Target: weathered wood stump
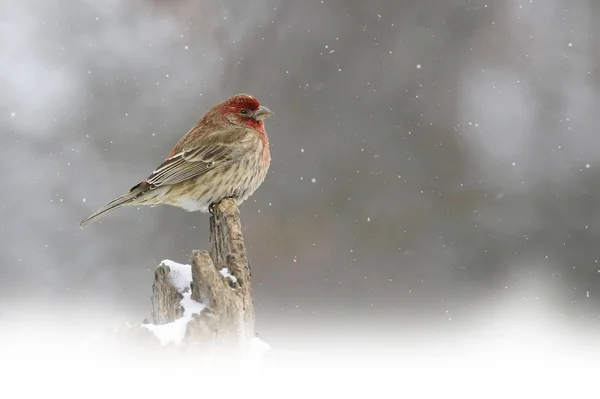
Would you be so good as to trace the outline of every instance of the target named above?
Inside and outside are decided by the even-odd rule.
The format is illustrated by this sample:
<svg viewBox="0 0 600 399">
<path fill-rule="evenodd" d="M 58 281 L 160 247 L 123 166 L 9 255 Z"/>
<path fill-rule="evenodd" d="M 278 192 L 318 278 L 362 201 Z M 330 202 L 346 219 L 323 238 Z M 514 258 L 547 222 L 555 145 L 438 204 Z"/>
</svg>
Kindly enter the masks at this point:
<svg viewBox="0 0 600 399">
<path fill-rule="evenodd" d="M 210 219 L 210 250 L 193 250 L 191 265 L 181 265 L 174 262 L 164 261 L 155 269 L 152 302 L 152 322 L 143 325 L 160 338 L 161 334 L 169 336 L 173 340 L 173 329 L 180 328 L 181 340 L 175 344 L 190 347 L 208 349 L 211 353 L 223 351 L 237 353 L 247 352 L 255 335 L 254 329 L 255 319 L 252 297 L 251 274 L 242 233 L 239 210 L 234 201 L 227 199 L 216 205 Z M 164 334 L 168 326 L 171 332 Z"/>
</svg>

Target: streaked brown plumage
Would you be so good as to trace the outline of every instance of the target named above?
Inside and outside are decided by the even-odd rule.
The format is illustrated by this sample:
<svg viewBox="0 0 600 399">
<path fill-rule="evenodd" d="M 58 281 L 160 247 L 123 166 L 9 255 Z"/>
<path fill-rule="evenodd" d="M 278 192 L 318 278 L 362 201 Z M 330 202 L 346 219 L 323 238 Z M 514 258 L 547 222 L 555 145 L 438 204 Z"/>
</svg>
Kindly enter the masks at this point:
<svg viewBox="0 0 600 399">
<path fill-rule="evenodd" d="M 98 220 L 124 206 L 135 205 L 147 205 L 154 206 L 163 204 L 179 207 L 188 211 L 208 212 L 210 207 L 225 198 L 234 198 L 238 205 L 252 195 L 265 179 L 270 163 L 269 141 L 263 121 L 274 113 L 262 105 L 251 95 L 238 94 L 214 106 L 182 137 L 169 154 L 164 162 L 160 165 L 143 181 L 136 185 L 127 193 L 108 203 L 79 223 L 82 228 Z"/>
</svg>

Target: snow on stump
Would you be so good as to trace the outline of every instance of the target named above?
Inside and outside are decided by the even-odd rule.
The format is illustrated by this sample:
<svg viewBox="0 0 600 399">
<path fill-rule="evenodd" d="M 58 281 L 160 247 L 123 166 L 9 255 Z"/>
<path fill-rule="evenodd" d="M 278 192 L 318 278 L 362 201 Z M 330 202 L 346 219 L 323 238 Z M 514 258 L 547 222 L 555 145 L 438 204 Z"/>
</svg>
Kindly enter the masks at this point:
<svg viewBox="0 0 600 399">
<path fill-rule="evenodd" d="M 233 200 L 226 199 L 216 205 L 210 219 L 210 250 L 193 250 L 191 265 L 184 265 L 168 260 L 164 261 L 155 269 L 152 302 L 152 323 L 142 324 L 145 328 L 153 332 L 163 346 L 172 344 L 176 346 L 206 350 L 213 354 L 227 352 L 235 355 L 251 353 L 256 343 L 254 327 L 255 317 L 252 298 L 251 275 L 241 228 L 239 209 Z"/>
</svg>

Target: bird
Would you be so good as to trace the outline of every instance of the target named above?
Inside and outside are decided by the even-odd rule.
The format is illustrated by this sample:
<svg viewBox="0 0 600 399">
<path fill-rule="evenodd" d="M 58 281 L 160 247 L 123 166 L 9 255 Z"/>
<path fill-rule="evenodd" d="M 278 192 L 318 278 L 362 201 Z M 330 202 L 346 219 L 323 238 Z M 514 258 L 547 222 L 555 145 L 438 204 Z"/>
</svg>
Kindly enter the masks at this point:
<svg viewBox="0 0 600 399">
<path fill-rule="evenodd" d="M 109 202 L 80 222 L 80 228 L 84 228 L 94 222 L 125 206 L 147 205 L 151 206 L 166 205 L 177 207 L 189 212 L 213 213 L 213 207 L 225 198 L 231 198 L 239 206 L 255 192 L 263 183 L 269 170 L 271 159 L 269 138 L 265 129 L 265 120 L 275 113 L 262 104 L 252 95 L 241 93 L 232 96 L 210 108 L 198 121 L 176 144 L 160 165 L 144 180 L 135 185 L 127 192 Z"/>
</svg>

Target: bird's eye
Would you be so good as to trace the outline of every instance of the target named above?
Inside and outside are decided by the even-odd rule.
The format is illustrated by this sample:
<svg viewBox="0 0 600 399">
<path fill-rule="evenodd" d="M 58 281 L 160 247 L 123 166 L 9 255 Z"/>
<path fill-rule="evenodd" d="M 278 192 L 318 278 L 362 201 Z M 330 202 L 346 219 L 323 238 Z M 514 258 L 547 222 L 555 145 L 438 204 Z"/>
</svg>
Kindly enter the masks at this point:
<svg viewBox="0 0 600 399">
<path fill-rule="evenodd" d="M 247 109 L 243 109 L 239 112 L 244 115 L 248 114 L 248 110 Z"/>
</svg>

